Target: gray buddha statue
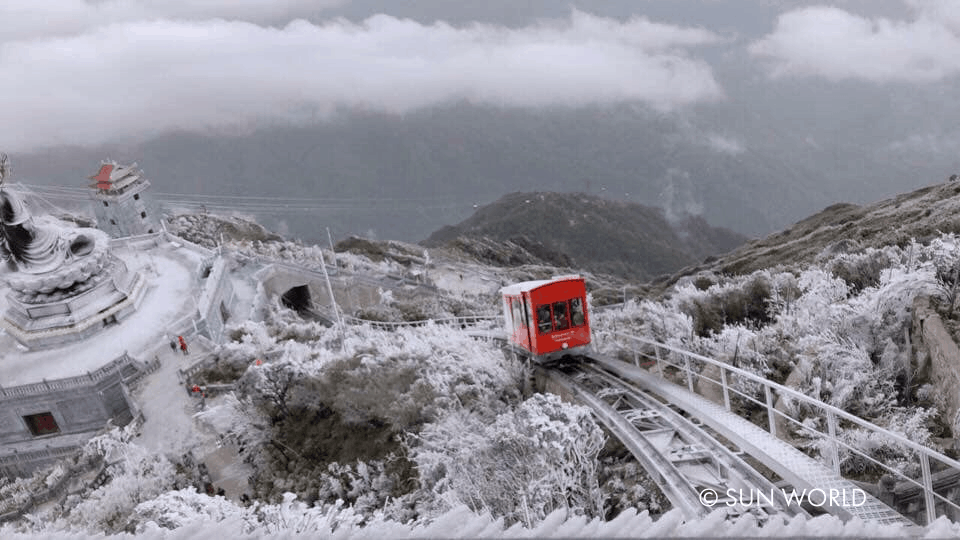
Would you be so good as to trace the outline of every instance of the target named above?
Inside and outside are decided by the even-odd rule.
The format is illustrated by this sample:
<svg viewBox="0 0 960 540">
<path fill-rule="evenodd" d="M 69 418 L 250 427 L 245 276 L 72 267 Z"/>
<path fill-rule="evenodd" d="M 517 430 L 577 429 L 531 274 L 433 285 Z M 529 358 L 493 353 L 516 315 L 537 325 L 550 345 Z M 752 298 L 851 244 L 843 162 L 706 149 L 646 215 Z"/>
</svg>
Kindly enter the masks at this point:
<svg viewBox="0 0 960 540">
<path fill-rule="evenodd" d="M 96 274 L 102 267 L 102 256 L 106 254 L 108 241 L 105 235 L 94 229 L 72 227 L 51 216 L 32 216 L 25 203 L 14 193 L 5 187 L 5 182 L 10 176 L 10 167 L 7 155 L 1 154 L 0 159 L 0 261 L 4 261 L 7 271 L 29 275 L 44 276 L 43 280 L 9 278 L 8 283 L 17 290 L 33 289 L 48 292 L 54 289 L 65 289 Z"/>
</svg>

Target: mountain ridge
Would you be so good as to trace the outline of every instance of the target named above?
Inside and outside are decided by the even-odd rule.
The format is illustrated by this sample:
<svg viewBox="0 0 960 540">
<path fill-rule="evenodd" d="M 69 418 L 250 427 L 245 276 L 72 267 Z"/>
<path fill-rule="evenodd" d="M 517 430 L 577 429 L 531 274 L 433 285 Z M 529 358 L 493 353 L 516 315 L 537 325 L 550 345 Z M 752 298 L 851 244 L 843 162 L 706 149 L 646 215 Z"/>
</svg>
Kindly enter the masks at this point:
<svg viewBox="0 0 960 540">
<path fill-rule="evenodd" d="M 648 280 L 658 275 L 671 273 L 684 266 L 731 249 L 747 239 L 743 236 L 724 228 L 712 227 L 700 216 L 685 216 L 671 221 L 662 209 L 629 202 L 611 200 L 583 193 L 515 192 L 504 196 L 493 203 L 479 207 L 473 215 L 460 223 L 442 227 L 420 243 L 426 247 L 451 247 L 469 252 L 471 242 L 508 242 L 520 247 L 544 263 L 576 268 L 639 280 Z"/>
<path fill-rule="evenodd" d="M 681 270 L 656 284 L 664 290 L 681 278 L 705 272 L 732 275 L 745 275 L 758 270 L 780 266 L 797 266 L 814 263 L 821 255 L 840 252 L 852 252 L 889 245 L 907 246 L 913 241 L 924 243 L 942 233 L 960 233 L 960 182 L 948 182 L 931 185 L 866 205 L 835 203 L 787 228 L 762 238 L 753 239 L 727 253 Z"/>
</svg>

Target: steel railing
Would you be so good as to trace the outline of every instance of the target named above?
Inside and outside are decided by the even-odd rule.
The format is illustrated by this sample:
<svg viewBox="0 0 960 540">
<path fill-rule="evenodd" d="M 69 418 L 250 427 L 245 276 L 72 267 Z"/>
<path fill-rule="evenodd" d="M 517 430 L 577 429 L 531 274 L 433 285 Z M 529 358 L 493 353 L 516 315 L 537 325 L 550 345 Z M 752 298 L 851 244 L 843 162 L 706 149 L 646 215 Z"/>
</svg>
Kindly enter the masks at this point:
<svg viewBox="0 0 960 540">
<path fill-rule="evenodd" d="M 941 504 L 960 514 L 960 505 L 934 491 L 931 461 L 940 470 L 960 471 L 960 463 L 934 450 L 917 443 L 903 436 L 797 391 L 721 361 L 645 338 L 619 332 L 595 332 L 595 336 L 612 341 L 618 348 L 625 349 L 633 354 L 634 363 L 639 367 L 642 359 L 655 362 L 655 373 L 666 380 L 666 370 L 672 369 L 686 384 L 688 390 L 695 393 L 695 381 L 704 381 L 718 385 L 722 390 L 724 406 L 731 413 L 731 396 L 737 396 L 766 410 L 767 429 L 773 436 L 777 437 L 777 416 L 795 425 L 802 431 L 824 439 L 830 450 L 826 456 L 833 471 L 841 477 L 841 451 L 847 451 L 859 456 L 906 483 L 921 490 L 923 494 L 927 524 L 932 523 L 937 518 L 937 504 Z M 919 480 L 905 473 L 870 456 L 841 439 L 838 432 L 841 420 L 913 453 L 918 458 L 921 471 Z M 786 413 L 776 409 L 775 404 L 779 395 L 800 403 L 821 414 L 826 419 L 827 431 L 823 432 Z M 719 369 L 719 380 L 711 378 L 695 368 L 699 365 L 709 365 Z M 752 384 L 762 393 L 762 400 L 738 388 L 736 382 Z"/>
</svg>

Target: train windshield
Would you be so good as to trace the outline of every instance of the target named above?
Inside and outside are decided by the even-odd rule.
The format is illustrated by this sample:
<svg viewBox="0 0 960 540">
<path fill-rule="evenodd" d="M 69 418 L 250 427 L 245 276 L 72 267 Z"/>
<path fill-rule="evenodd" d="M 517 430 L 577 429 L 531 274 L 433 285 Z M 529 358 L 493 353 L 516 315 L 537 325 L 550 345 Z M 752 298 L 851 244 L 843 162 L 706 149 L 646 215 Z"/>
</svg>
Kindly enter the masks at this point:
<svg viewBox="0 0 960 540">
<path fill-rule="evenodd" d="M 569 320 L 567 310 L 567 302 L 564 301 L 553 303 L 553 311 L 555 326 L 555 330 L 559 331 L 569 328 Z"/>
<path fill-rule="evenodd" d="M 542 334 L 548 333 L 552 330 L 552 326 L 550 306 L 547 304 L 537 305 L 537 316 L 538 332 Z"/>
<path fill-rule="evenodd" d="M 583 308 L 583 301 L 580 297 L 571 299 L 571 319 L 573 326 L 582 326 L 585 322 L 585 316 Z"/>
</svg>

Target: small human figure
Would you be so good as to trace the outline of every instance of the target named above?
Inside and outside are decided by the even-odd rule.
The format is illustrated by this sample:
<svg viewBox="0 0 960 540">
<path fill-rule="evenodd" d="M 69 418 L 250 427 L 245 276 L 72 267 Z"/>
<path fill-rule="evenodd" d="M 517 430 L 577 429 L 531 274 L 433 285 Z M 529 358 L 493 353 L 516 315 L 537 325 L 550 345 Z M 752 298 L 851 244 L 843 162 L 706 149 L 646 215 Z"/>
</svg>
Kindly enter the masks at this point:
<svg viewBox="0 0 960 540">
<path fill-rule="evenodd" d="M 179 344 L 182 351 L 184 355 L 188 355 L 188 350 L 187 345 L 183 337 L 184 336 L 178 336 Z"/>
<path fill-rule="evenodd" d="M 175 340 L 171 339 L 169 345 L 170 343 L 170 346 L 171 350 L 175 352 L 177 348 L 177 343 Z"/>
<path fill-rule="evenodd" d="M 217 493 L 218 496 L 225 497 L 225 490 L 221 487 L 219 488 L 218 488 L 216 493 Z"/>
</svg>

